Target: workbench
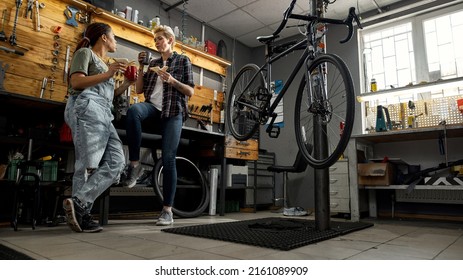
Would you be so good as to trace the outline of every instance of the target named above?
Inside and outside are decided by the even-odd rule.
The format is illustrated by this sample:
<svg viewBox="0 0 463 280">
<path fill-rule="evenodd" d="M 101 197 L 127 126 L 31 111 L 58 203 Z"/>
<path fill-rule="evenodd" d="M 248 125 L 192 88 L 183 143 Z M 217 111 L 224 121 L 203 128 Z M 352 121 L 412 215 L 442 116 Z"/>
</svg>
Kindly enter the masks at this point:
<svg viewBox="0 0 463 280">
<path fill-rule="evenodd" d="M 180 145 L 188 145 L 190 140 L 205 140 L 212 141 L 217 145 L 216 149 L 221 162 L 221 174 L 226 174 L 226 159 L 223 155 L 223 148 L 225 141 L 225 134 L 217 132 L 209 131 L 183 125 L 182 131 Z M 100 197 L 100 215 L 99 220 L 102 225 L 108 224 L 109 210 L 109 201 L 111 194 L 111 187 Z M 222 217 L 225 212 L 225 196 L 226 176 L 222 176 L 218 186 L 220 190 L 220 194 L 218 206 L 219 213 Z M 162 139 L 161 135 L 153 132 L 150 133 L 142 132 L 142 147 L 152 148 L 153 141 L 157 141 Z M 137 193 L 137 189 L 141 191 L 141 195 L 146 195 L 146 193 L 151 193 L 152 187 L 136 187 L 129 190 Z M 126 134 L 125 129 L 117 128 L 117 131 L 122 141 L 125 142 Z"/>
<path fill-rule="evenodd" d="M 421 165 L 423 169 L 435 166 L 442 162 L 452 162 L 463 158 L 463 145 L 461 145 L 463 136 L 463 124 L 455 124 L 451 125 L 441 125 L 434 127 L 428 127 L 380 132 L 365 134 L 352 135 L 347 148 L 346 153 L 349 159 L 349 167 L 351 220 L 355 221 L 359 221 L 360 217 L 359 202 L 359 191 L 367 191 L 369 199 L 369 215 L 376 218 L 376 192 L 383 190 L 405 190 L 409 185 L 369 186 L 358 185 L 358 179 L 357 164 L 359 163 L 358 150 L 365 152 L 366 159 L 390 157 L 388 158 L 399 158 L 410 164 L 416 164 Z M 438 190 L 463 191 L 463 186 L 448 186 L 416 185 L 414 191 Z M 438 151 L 438 145 L 437 141 L 441 136 L 444 140 L 446 155 L 441 155 Z"/>
</svg>

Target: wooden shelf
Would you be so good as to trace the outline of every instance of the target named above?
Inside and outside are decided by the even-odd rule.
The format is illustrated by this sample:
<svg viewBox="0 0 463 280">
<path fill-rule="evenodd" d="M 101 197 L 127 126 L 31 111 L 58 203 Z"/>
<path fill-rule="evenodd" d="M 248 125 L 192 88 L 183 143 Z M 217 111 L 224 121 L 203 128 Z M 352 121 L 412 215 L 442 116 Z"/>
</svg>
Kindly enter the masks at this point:
<svg viewBox="0 0 463 280">
<path fill-rule="evenodd" d="M 66 2 L 81 9 L 92 13 L 92 17 L 95 21 L 108 23 L 111 26 L 116 36 L 133 43 L 157 51 L 154 43 L 152 31 L 146 27 L 135 23 L 111 13 L 105 10 L 79 0 L 63 0 Z M 177 40 L 174 50 L 180 53 L 183 53 L 189 57 L 193 65 L 200 67 L 221 75 L 226 76 L 227 72 L 227 68 L 232 63 L 222 58 L 194 48 L 183 43 Z"/>
<path fill-rule="evenodd" d="M 373 100 L 383 98 L 386 96 L 389 97 L 393 97 L 402 95 L 406 94 L 410 94 L 426 92 L 437 89 L 453 87 L 461 87 L 463 83 L 463 77 L 441 80 L 431 82 L 423 83 L 402 87 L 390 89 L 382 90 L 374 92 L 363 93 L 356 98 L 360 102 Z"/>
</svg>

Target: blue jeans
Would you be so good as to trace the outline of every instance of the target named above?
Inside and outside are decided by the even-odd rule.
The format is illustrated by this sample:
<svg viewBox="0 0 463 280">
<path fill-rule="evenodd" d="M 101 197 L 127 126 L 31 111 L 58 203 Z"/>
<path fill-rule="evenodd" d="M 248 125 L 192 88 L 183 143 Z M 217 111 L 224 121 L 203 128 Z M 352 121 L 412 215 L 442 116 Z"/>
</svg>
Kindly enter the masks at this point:
<svg viewBox="0 0 463 280">
<path fill-rule="evenodd" d="M 67 124 L 71 128 L 75 151 L 75 162 L 72 189 L 72 196 L 78 198 L 90 212 L 95 200 L 109 187 L 113 184 L 118 182 L 122 171 L 125 165 L 125 159 L 121 141 L 112 123 L 113 117 L 111 110 L 111 98 L 113 94 L 113 88 L 110 82 L 104 82 L 93 87 L 87 89 L 77 96 L 69 96 L 66 106 L 64 117 Z M 94 170 L 89 173 L 89 169 Z"/>
<path fill-rule="evenodd" d="M 127 111 L 126 126 L 127 138 L 130 161 L 138 161 L 140 158 L 140 150 L 142 138 L 142 122 L 147 121 L 161 124 L 161 130 L 162 142 L 161 147 L 162 151 L 163 171 L 163 206 L 173 206 L 177 182 L 176 156 L 181 134 L 183 122 L 181 113 L 176 116 L 169 118 L 161 118 L 161 112 L 155 108 L 153 104 L 147 102 L 143 102 L 132 105 Z"/>
</svg>

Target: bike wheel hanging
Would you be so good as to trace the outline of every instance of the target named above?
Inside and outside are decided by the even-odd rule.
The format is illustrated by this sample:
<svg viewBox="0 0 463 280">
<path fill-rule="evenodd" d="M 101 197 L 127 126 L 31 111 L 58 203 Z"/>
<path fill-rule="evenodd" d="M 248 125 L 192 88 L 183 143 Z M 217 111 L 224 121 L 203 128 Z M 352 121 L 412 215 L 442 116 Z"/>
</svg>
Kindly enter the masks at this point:
<svg viewBox="0 0 463 280">
<path fill-rule="evenodd" d="M 178 216 L 187 218 L 196 217 L 202 214 L 209 205 L 210 193 L 209 187 L 202 173 L 194 163 L 183 157 L 176 157 L 177 173 L 177 185 L 173 208 L 172 209 L 173 213 Z M 153 187 L 155 192 L 161 203 L 163 200 L 163 168 L 162 157 L 156 163 L 153 169 Z"/>
<path fill-rule="evenodd" d="M 260 108 L 263 103 L 262 99 L 265 94 L 265 81 L 262 73 L 257 74 L 251 84 L 252 77 L 253 78 L 259 70 L 258 66 L 253 64 L 248 64 L 241 69 L 233 81 L 230 91 L 228 94 L 226 106 L 227 106 L 226 111 L 227 116 L 226 119 L 229 130 L 234 137 L 239 140 L 242 141 L 249 139 L 256 132 L 260 125 L 260 118 L 259 113 L 256 109 Z"/>
<path fill-rule="evenodd" d="M 296 140 L 300 150 L 310 165 L 315 168 L 325 168 L 330 166 L 336 162 L 343 153 L 349 141 L 354 123 L 355 107 L 355 96 L 352 79 L 348 68 L 341 58 L 332 54 L 323 54 L 318 57 L 310 64 L 306 76 L 301 81 L 296 99 L 295 112 L 295 126 Z M 327 144 L 327 154 L 316 155 L 316 150 L 321 144 Z M 314 129 L 319 127 L 318 137 L 314 137 L 316 134 Z M 308 88 L 312 91 L 312 95 L 308 94 Z M 326 140 L 326 143 L 320 143 L 318 142 Z"/>
</svg>

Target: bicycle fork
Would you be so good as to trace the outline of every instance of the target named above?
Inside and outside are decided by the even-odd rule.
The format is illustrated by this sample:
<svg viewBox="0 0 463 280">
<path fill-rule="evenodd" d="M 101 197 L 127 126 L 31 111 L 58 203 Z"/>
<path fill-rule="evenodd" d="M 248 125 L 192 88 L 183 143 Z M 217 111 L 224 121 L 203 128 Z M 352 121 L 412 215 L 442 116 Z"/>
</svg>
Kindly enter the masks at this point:
<svg viewBox="0 0 463 280">
<path fill-rule="evenodd" d="M 307 84 L 306 82 L 307 100 L 307 105 L 308 111 L 316 115 L 321 115 L 324 122 L 329 122 L 332 110 L 330 105 L 328 99 L 325 77 L 326 71 L 325 66 L 321 65 L 317 68 L 310 71 L 308 62 L 306 64 L 306 70 L 305 72 Z"/>
</svg>

